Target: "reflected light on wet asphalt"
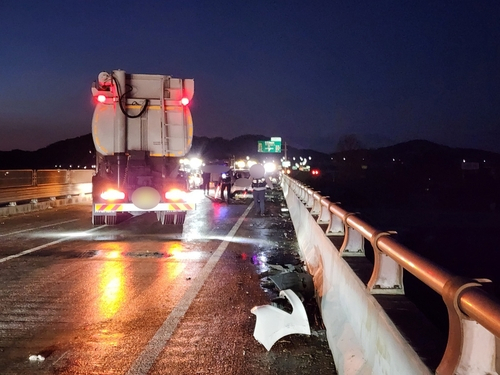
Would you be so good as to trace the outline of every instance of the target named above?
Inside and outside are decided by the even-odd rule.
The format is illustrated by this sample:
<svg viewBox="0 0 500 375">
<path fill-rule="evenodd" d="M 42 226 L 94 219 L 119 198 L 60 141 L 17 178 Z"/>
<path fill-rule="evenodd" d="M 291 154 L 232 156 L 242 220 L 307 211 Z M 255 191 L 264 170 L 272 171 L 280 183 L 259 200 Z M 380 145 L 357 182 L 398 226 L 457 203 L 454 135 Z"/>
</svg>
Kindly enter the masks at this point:
<svg viewBox="0 0 500 375">
<path fill-rule="evenodd" d="M 254 254 L 251 259 L 252 263 L 253 264 L 258 267 L 257 271 L 259 274 L 268 270 L 269 270 L 269 268 L 267 264 L 268 259 L 266 255 L 262 253 L 257 253 L 259 254 Z"/>
<path fill-rule="evenodd" d="M 231 243 L 252 244 L 257 244 L 262 247 L 268 247 L 272 246 L 276 243 L 275 242 L 270 240 L 264 239 L 259 239 L 248 237 L 232 237 L 230 241 L 226 238 L 226 237 L 218 235 L 214 235 L 216 236 L 205 236 L 204 239 L 215 240 L 223 241 L 227 241 Z"/>
<path fill-rule="evenodd" d="M 182 243 L 179 242 L 169 243 L 168 242 L 163 244 L 161 251 L 165 254 L 167 254 L 171 257 L 175 259 L 184 260 L 197 260 L 208 257 L 203 251 L 190 251 L 184 247 Z"/>
<path fill-rule="evenodd" d="M 227 205 L 223 204 L 216 202 L 218 203 L 214 203 L 213 207 L 214 217 L 219 219 L 227 217 L 229 211 Z"/>
<path fill-rule="evenodd" d="M 26 238 L 39 238 L 58 239 L 68 237 L 74 238 L 83 237 L 90 237 L 96 235 L 93 233 L 87 233 L 84 231 L 80 231 L 74 232 L 76 231 L 69 232 L 60 231 L 56 232 L 52 232 L 48 233 L 39 232 L 25 235 Z"/>
<path fill-rule="evenodd" d="M 122 248 L 126 244 L 109 243 L 104 247 L 108 247 L 110 251 L 105 253 L 105 258 L 110 261 L 103 262 L 99 275 L 99 291 L 100 295 L 99 302 L 99 313 L 104 319 L 108 319 L 114 316 L 123 304 L 125 296 L 125 264 L 120 260 L 122 252 L 127 250 Z"/>
</svg>

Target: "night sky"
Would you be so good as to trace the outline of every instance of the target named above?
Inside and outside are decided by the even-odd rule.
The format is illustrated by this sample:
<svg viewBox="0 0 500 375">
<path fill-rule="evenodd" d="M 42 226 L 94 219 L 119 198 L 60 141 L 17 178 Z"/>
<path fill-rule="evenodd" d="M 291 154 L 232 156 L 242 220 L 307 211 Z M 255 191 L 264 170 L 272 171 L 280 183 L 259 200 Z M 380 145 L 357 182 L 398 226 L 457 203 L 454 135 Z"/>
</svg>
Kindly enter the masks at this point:
<svg viewBox="0 0 500 375">
<path fill-rule="evenodd" d="M 36 150 L 57 141 L 90 133 L 93 107 L 90 89 L 99 72 L 122 69 L 130 73 L 152 73 L 195 79 L 195 95 L 192 105 L 195 135 L 230 139 L 245 134 L 280 136 L 292 146 L 333 153 L 341 135 L 356 134 L 367 147 L 378 147 L 414 139 L 424 139 L 454 147 L 467 147 L 500 152 L 500 0 L 444 1 L 435 0 L 299 1 L 98 1 L 88 0 L 46 1 L 0 0 L 0 150 Z"/>
</svg>

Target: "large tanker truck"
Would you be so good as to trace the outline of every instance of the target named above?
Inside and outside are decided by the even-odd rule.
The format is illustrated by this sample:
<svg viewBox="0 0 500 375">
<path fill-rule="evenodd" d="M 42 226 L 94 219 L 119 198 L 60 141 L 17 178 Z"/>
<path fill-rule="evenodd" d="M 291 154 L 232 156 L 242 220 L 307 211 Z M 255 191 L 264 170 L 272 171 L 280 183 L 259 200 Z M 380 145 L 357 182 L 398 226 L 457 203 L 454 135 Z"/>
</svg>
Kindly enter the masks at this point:
<svg viewBox="0 0 500 375">
<path fill-rule="evenodd" d="M 180 158 L 186 155 L 191 147 L 193 135 L 193 123 L 189 107 L 194 91 L 194 80 L 174 78 L 166 75 L 136 74 L 129 74 L 122 70 L 115 70 L 111 72 L 101 72 L 91 88 L 95 103 L 95 108 L 92 121 L 92 135 L 96 150 L 96 172 L 92 180 L 93 189 L 92 224 L 97 225 L 106 224 L 111 225 L 116 224 L 118 215 L 124 213 L 137 214 L 154 211 L 162 224 L 183 224 L 187 211 L 195 209 L 195 205 L 190 199 L 188 180 L 180 169 Z"/>
</svg>

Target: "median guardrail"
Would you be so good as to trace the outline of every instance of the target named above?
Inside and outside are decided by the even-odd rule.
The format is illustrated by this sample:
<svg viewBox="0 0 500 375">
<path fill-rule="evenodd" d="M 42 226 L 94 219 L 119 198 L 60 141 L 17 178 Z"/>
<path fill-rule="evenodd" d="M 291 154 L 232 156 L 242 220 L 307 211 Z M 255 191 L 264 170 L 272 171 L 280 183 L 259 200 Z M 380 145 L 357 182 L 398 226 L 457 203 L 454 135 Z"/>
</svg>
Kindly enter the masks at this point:
<svg viewBox="0 0 500 375">
<path fill-rule="evenodd" d="M 315 286 L 318 290 L 330 346 L 340 372 L 355 373 L 394 373 L 417 374 L 428 373 L 410 350 L 401 343 L 405 340 L 395 331 L 372 294 L 404 295 L 403 270 L 408 271 L 441 296 L 447 308 L 449 319 L 448 342 L 442 359 L 435 373 L 442 375 L 461 374 L 496 374 L 499 364 L 500 320 L 500 302 L 481 287 L 490 280 L 482 279 L 469 280 L 453 274 L 412 251 L 391 237 L 391 232 L 378 230 L 358 217 L 356 213 L 348 212 L 310 188 L 287 176 L 283 177 L 283 189 L 296 231 L 299 245 L 315 281 Z M 358 280 L 342 258 L 365 256 L 364 245 L 366 240 L 371 244 L 374 252 L 373 273 L 366 285 Z M 338 250 L 329 239 L 328 236 L 343 236 L 342 246 Z"/>
<path fill-rule="evenodd" d="M 64 199 L 91 194 L 92 190 L 92 182 L 93 170 L 71 170 L 59 169 L 27 170 L 0 170 L 0 206 L 3 206 L 2 213 L 18 212 L 22 209 L 7 209 L 4 207 L 16 207 L 19 205 L 35 205 L 44 200 L 53 201 L 57 199 Z"/>
</svg>

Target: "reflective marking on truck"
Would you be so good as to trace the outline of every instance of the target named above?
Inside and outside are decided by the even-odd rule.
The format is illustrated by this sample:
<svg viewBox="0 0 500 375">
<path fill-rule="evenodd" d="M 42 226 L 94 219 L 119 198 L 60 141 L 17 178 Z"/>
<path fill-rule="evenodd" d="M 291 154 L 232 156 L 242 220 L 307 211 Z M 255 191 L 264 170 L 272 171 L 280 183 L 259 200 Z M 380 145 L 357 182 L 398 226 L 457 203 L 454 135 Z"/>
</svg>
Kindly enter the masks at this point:
<svg viewBox="0 0 500 375">
<path fill-rule="evenodd" d="M 122 210 L 122 205 L 110 204 L 96 204 L 95 207 L 95 211 L 105 212 L 120 211 Z"/>
<path fill-rule="evenodd" d="M 138 207 L 131 203 L 125 203 L 123 204 L 95 204 L 95 212 L 120 212 L 143 211 L 186 211 L 195 209 L 195 203 L 160 203 L 156 206 L 150 209 L 145 210 Z"/>
<path fill-rule="evenodd" d="M 178 203 L 174 204 L 169 204 L 170 207 L 173 207 L 168 210 L 183 210 L 181 211 L 188 210 L 193 210 L 195 205 L 194 204 L 184 203 Z"/>
</svg>

